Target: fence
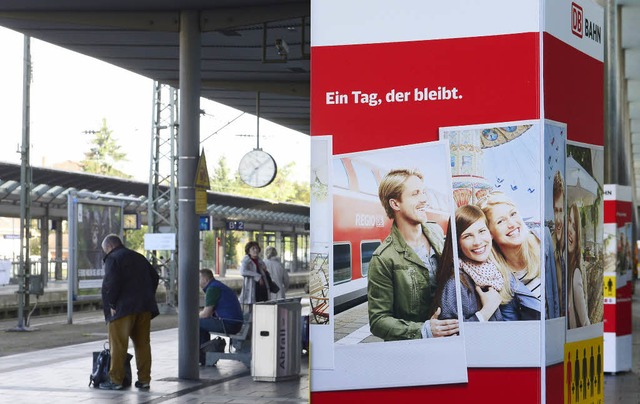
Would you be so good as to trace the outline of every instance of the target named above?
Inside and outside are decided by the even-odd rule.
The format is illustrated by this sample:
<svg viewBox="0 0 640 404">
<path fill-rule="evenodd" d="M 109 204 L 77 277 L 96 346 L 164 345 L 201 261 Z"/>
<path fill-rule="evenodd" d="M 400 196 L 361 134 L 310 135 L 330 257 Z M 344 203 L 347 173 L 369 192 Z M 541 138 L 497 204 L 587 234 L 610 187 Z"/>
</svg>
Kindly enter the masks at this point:
<svg viewBox="0 0 640 404">
<path fill-rule="evenodd" d="M 4 260 L 0 260 L 0 285 L 7 284 L 17 284 L 20 268 L 20 261 Z M 59 262 L 53 261 L 48 261 L 47 266 L 46 281 L 67 281 L 67 273 L 68 263 L 65 259 Z M 31 275 L 42 275 L 42 265 L 40 257 L 34 258 L 31 259 Z M 6 268 L 4 272 L 2 268 Z"/>
</svg>

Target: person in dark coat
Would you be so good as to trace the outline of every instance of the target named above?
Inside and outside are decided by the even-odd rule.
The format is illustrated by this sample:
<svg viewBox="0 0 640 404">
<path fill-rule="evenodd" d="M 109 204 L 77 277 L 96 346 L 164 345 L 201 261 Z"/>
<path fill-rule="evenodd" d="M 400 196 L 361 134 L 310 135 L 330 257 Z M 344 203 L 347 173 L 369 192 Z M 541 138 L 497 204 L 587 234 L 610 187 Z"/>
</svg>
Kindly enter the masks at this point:
<svg viewBox="0 0 640 404">
<path fill-rule="evenodd" d="M 102 241 L 102 248 L 105 253 L 104 262 L 104 276 L 102 286 L 102 297 L 105 319 L 108 325 L 111 360 L 109 373 L 110 382 L 100 383 L 100 389 L 115 390 L 122 390 L 129 337 L 133 342 L 134 346 L 138 380 L 134 385 L 141 389 L 148 389 L 151 377 L 150 321 L 160 313 L 154 296 L 159 282 L 159 275 L 144 256 L 125 247 L 118 235 L 110 234 Z"/>
</svg>

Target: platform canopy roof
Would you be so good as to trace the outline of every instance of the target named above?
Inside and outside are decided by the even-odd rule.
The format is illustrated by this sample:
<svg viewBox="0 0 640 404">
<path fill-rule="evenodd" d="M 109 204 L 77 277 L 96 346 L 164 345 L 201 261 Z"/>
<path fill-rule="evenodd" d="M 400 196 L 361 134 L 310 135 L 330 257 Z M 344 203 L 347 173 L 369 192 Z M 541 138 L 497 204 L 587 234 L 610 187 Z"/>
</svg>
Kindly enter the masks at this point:
<svg viewBox="0 0 640 404">
<path fill-rule="evenodd" d="M 0 25 L 30 36 L 101 60 L 179 89 L 179 45 L 180 11 L 185 10 L 199 10 L 202 36 L 201 57 L 201 96 L 255 115 L 257 94 L 260 93 L 260 117 L 304 133 L 309 133 L 310 27 L 310 0 L 42 0 L 1 0 L 0 5 Z M 275 42 L 286 43 L 287 54 L 279 54 Z"/>
<path fill-rule="evenodd" d="M 67 218 L 68 194 L 91 203 L 95 201 L 111 202 L 121 204 L 126 212 L 140 213 L 145 223 L 148 200 L 148 184 L 136 181 L 120 179 L 85 173 L 72 172 L 43 168 L 32 168 L 31 211 L 33 219 L 47 215 L 51 218 Z M 215 221 L 235 220 L 259 224 L 286 225 L 296 225 L 303 226 L 309 222 L 309 206 L 286 203 L 274 203 L 260 199 L 213 192 L 207 192 L 207 206 L 208 214 Z M 20 165 L 0 162 L 0 216 L 19 217 L 21 192 L 20 181 Z M 169 207 L 169 200 L 160 200 L 157 206 L 158 211 L 164 214 Z"/>
</svg>

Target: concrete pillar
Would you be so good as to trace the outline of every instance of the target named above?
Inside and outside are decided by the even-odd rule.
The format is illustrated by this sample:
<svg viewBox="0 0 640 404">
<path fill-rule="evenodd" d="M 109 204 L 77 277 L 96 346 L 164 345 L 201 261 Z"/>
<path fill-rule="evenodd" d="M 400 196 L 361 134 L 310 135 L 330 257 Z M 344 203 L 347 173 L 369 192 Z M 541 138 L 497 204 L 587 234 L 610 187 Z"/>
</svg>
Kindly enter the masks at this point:
<svg viewBox="0 0 640 404">
<path fill-rule="evenodd" d="M 180 12 L 180 63 L 179 67 L 180 101 L 179 111 L 180 119 L 178 142 L 178 203 L 179 289 L 179 362 L 178 377 L 184 379 L 199 380 L 199 335 L 198 328 L 199 288 L 198 260 L 199 254 L 199 217 L 195 211 L 195 180 L 199 150 L 200 72 L 201 50 L 201 36 L 199 24 L 199 13 L 194 10 Z"/>
<path fill-rule="evenodd" d="M 621 46 L 621 37 L 620 8 L 615 0 L 607 0 L 605 10 L 605 146 L 605 175 L 604 182 L 608 184 L 632 185 L 631 178 L 632 170 L 631 139 L 628 133 L 625 133 L 623 122 L 625 113 L 623 94 L 624 80 L 624 69 L 623 50 Z"/>
</svg>

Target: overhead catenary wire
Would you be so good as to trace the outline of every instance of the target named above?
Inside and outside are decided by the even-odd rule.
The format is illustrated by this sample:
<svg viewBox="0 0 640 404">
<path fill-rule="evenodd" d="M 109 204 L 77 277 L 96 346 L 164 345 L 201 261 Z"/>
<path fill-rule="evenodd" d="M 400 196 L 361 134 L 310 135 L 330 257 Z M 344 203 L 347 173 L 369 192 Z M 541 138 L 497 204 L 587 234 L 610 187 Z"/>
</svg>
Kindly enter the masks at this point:
<svg viewBox="0 0 640 404">
<path fill-rule="evenodd" d="M 200 143 L 202 143 L 218 133 L 223 129 L 225 128 L 238 119 L 245 114 L 245 112 L 241 112 L 240 114 L 228 122 L 208 136 L 200 141 Z"/>
</svg>

